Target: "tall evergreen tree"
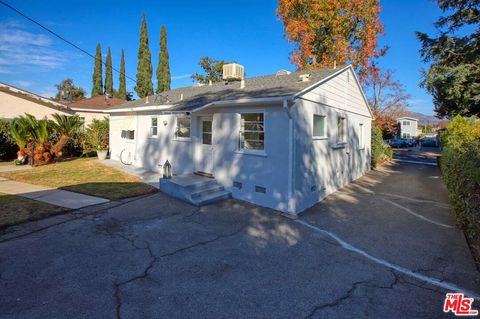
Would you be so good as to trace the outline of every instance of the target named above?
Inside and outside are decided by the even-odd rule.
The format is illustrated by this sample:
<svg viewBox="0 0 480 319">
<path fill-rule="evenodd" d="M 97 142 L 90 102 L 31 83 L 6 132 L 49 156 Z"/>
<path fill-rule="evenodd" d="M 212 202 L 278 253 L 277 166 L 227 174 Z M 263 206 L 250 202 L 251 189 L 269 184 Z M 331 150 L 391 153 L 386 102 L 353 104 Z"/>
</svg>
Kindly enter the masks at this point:
<svg viewBox="0 0 480 319">
<path fill-rule="evenodd" d="M 106 60 L 106 64 L 105 83 L 105 93 L 108 94 L 113 95 L 113 84 L 112 65 L 112 60 L 110 48 L 108 48 L 108 51 Z"/>
<path fill-rule="evenodd" d="M 153 94 L 152 74 L 151 53 L 150 54 L 146 19 L 144 15 L 141 23 L 140 40 L 138 54 L 138 61 L 137 68 L 136 83 L 135 90 L 138 96 L 142 98 Z"/>
<path fill-rule="evenodd" d="M 119 83 L 119 88 L 117 93 L 117 97 L 123 99 L 127 99 L 126 83 L 125 66 L 124 50 L 122 49 L 120 66 Z"/>
<path fill-rule="evenodd" d="M 163 24 L 161 28 L 160 39 L 160 47 L 159 60 L 156 72 L 157 74 L 157 91 L 156 89 L 157 94 L 166 91 L 170 90 L 171 78 L 169 63 L 169 58 L 167 46 L 167 36 L 166 29 Z"/>
<path fill-rule="evenodd" d="M 102 95 L 103 93 L 103 89 L 102 68 L 102 59 L 101 48 L 100 43 L 98 43 L 96 49 L 96 50 L 93 75 L 93 83 L 91 95 L 93 96 Z"/>
</svg>

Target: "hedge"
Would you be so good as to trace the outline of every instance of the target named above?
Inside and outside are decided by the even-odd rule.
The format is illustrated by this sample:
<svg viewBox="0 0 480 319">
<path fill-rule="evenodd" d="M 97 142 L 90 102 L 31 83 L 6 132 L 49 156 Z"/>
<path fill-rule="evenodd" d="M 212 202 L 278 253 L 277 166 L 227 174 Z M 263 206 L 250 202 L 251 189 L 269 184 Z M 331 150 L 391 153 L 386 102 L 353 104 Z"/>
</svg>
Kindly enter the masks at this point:
<svg viewBox="0 0 480 319">
<path fill-rule="evenodd" d="M 16 152 L 19 150 L 14 140 L 10 136 L 9 129 L 11 121 L 2 119 L 0 119 L 0 161 L 4 161 L 13 160 L 16 156 Z"/>
<path fill-rule="evenodd" d="M 480 243 L 480 121 L 475 118 L 468 119 L 457 116 L 451 122 L 447 129 L 441 134 L 442 156 L 440 161 L 443 180 L 444 180 L 448 190 L 450 202 L 453 208 L 457 224 L 465 233 L 468 239 L 472 243 Z"/>
<path fill-rule="evenodd" d="M 380 128 L 374 125 L 372 126 L 371 139 L 371 164 L 372 168 L 374 168 L 381 162 L 383 154 L 383 141 L 382 132 Z"/>
</svg>

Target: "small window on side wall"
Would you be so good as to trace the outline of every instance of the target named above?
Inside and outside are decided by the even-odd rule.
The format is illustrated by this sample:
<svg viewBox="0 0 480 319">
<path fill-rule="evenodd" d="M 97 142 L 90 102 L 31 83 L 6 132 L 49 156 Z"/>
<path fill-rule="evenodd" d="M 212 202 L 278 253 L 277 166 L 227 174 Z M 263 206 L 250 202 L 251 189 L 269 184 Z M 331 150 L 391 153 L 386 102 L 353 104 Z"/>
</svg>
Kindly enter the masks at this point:
<svg viewBox="0 0 480 319">
<path fill-rule="evenodd" d="M 325 138 L 327 137 L 326 124 L 326 117 L 322 115 L 313 115 L 313 138 Z"/>
<path fill-rule="evenodd" d="M 359 147 L 360 149 L 364 149 L 365 147 L 365 127 L 363 123 L 359 124 Z"/>
<path fill-rule="evenodd" d="M 337 120 L 337 143 L 341 144 L 346 143 L 346 118 L 344 117 L 338 117 Z"/>
<path fill-rule="evenodd" d="M 176 138 L 190 138 L 191 118 L 188 116 L 184 117 L 177 117 L 177 122 L 175 136 L 176 134 Z"/>
<path fill-rule="evenodd" d="M 151 137 L 155 137 L 158 136 L 158 119 L 157 117 L 153 117 L 151 118 L 150 135 Z"/>
</svg>

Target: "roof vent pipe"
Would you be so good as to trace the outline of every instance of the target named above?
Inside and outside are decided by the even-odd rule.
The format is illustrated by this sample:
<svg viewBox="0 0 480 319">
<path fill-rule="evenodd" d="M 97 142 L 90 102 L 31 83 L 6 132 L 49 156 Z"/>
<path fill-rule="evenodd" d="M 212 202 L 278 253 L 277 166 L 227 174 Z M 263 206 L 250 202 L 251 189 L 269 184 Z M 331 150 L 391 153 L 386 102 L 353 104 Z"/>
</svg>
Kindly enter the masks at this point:
<svg viewBox="0 0 480 319">
<path fill-rule="evenodd" d="M 149 97 L 147 94 L 146 98 L 146 102 L 148 105 L 149 101 Z"/>
<path fill-rule="evenodd" d="M 241 89 L 245 88 L 245 80 L 242 79 L 240 82 L 240 87 Z"/>
<path fill-rule="evenodd" d="M 183 99 L 183 93 L 181 93 L 180 98 L 181 102 Z"/>
<path fill-rule="evenodd" d="M 209 80 L 209 86 L 212 86 L 212 80 Z"/>
<path fill-rule="evenodd" d="M 337 66 L 336 61 L 337 60 L 334 60 L 333 67 L 333 69 L 336 69 Z"/>
</svg>

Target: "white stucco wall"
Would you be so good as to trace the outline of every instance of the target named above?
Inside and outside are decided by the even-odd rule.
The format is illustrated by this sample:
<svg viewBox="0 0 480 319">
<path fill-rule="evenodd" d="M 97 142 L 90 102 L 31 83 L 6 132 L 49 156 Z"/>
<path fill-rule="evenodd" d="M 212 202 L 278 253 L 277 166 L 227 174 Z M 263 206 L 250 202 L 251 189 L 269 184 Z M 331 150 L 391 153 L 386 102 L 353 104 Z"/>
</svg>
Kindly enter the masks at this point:
<svg viewBox="0 0 480 319">
<path fill-rule="evenodd" d="M 331 80 L 307 93 L 299 100 L 293 108 L 295 120 L 294 167 L 294 197 L 295 211 L 300 212 L 313 205 L 328 195 L 363 175 L 370 169 L 371 117 L 360 90 L 350 70 L 346 70 Z M 313 121 L 313 114 L 326 116 L 327 134 L 327 139 L 316 139 L 312 137 Z M 346 144 L 337 144 L 337 117 L 346 117 Z M 364 147 L 360 148 L 359 141 L 360 124 L 363 124 L 364 138 Z"/>
<path fill-rule="evenodd" d="M 371 116 L 353 74 L 349 69 L 329 81 L 304 94 L 290 106 L 292 117 L 291 123 L 287 112 L 280 101 L 270 104 L 233 105 L 226 107 L 212 107 L 191 115 L 191 137 L 188 141 L 175 139 L 176 115 L 171 114 L 161 115 L 155 112 L 129 113 L 112 113 L 110 117 L 111 128 L 110 133 L 111 158 L 118 160 L 121 152 L 125 150 L 133 164 L 153 170 L 161 171 L 163 163 L 168 159 L 172 165 L 173 173 L 179 175 L 198 171 L 203 159 L 200 155 L 199 118 L 203 116 L 211 116 L 213 120 L 212 154 L 213 168 L 212 172 L 218 182 L 232 192 L 233 197 L 285 212 L 298 213 L 313 205 L 337 189 L 358 178 L 370 169 L 370 146 Z M 265 148 L 263 154 L 248 154 L 239 150 L 239 137 L 241 114 L 248 112 L 264 112 Z M 327 139 L 312 139 L 313 114 L 325 115 L 327 120 Z M 346 143 L 340 146 L 336 144 L 337 130 L 337 120 L 339 116 L 346 117 Z M 135 141 L 128 141 L 121 138 L 121 131 L 126 125 L 135 130 Z M 151 116 L 158 116 L 158 137 L 149 137 Z M 364 148 L 359 147 L 359 135 L 360 123 L 364 128 Z M 256 191 L 256 186 L 266 188 L 265 194 Z M 233 186 L 234 182 L 242 183 L 241 190 Z M 290 131 L 294 143 L 290 143 Z M 134 122 L 126 119 L 135 118 Z"/>
</svg>

